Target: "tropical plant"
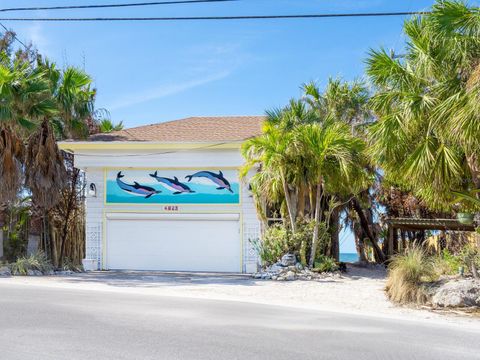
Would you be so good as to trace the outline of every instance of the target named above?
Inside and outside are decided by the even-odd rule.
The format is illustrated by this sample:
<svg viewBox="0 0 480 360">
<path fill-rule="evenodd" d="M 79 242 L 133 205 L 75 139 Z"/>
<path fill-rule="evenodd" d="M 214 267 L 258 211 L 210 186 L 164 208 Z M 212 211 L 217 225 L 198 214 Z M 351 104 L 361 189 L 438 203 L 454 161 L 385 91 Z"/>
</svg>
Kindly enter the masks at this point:
<svg viewBox="0 0 480 360">
<path fill-rule="evenodd" d="M 120 122 L 115 124 L 111 119 L 105 118 L 106 119 L 101 119 L 99 122 L 99 129 L 100 133 L 109 133 L 113 131 L 118 131 L 123 129 L 124 127 L 123 123 L 121 120 Z"/>
<path fill-rule="evenodd" d="M 316 257 L 314 265 L 314 270 L 320 272 L 331 272 L 339 270 L 339 266 L 335 259 L 331 257 L 323 255 L 321 255 Z"/>
<path fill-rule="evenodd" d="M 428 296 L 425 284 L 435 279 L 435 274 L 432 261 L 423 249 L 418 246 L 413 246 L 405 251 L 405 253 L 394 256 L 389 264 L 387 281 L 386 286 L 386 292 L 391 301 L 401 304 L 415 303 L 416 304 L 422 304 L 427 301 Z"/>
<path fill-rule="evenodd" d="M 30 271 L 38 271 L 45 274 L 53 270 L 52 265 L 46 254 L 41 251 L 39 251 L 29 256 L 23 256 L 18 258 L 15 262 L 11 264 L 11 268 L 12 274 L 17 275 L 28 275 Z"/>
<path fill-rule="evenodd" d="M 478 8 L 469 8 L 465 3 L 458 1 L 438 1 L 433 7 L 431 13 L 413 18 L 405 23 L 404 31 L 408 38 L 405 53 L 402 57 L 396 57 L 384 49 L 372 50 L 367 61 L 367 72 L 376 90 L 369 104 L 379 120 L 369 130 L 372 157 L 383 170 L 388 179 L 412 191 L 434 209 L 450 209 L 452 200 L 452 190 L 461 192 L 480 188 L 480 163 L 478 158 L 480 129 L 478 118 L 479 114 L 480 68 L 479 64 L 480 52 L 480 19 Z"/>
</svg>

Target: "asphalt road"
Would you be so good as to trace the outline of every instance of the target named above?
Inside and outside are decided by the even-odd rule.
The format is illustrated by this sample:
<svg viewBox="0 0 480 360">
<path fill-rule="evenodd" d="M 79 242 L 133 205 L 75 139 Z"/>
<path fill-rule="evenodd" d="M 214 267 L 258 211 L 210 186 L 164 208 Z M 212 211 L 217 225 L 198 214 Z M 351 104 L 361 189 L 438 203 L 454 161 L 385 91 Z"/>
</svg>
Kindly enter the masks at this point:
<svg viewBox="0 0 480 360">
<path fill-rule="evenodd" d="M 237 302 L 203 300 L 97 291 L 59 289 L 0 284 L 0 360 L 74 360 L 99 359 L 103 360 L 142 359 L 263 359 L 303 359 L 383 359 L 480 359 L 480 331 L 453 326 L 384 319 Z"/>
</svg>

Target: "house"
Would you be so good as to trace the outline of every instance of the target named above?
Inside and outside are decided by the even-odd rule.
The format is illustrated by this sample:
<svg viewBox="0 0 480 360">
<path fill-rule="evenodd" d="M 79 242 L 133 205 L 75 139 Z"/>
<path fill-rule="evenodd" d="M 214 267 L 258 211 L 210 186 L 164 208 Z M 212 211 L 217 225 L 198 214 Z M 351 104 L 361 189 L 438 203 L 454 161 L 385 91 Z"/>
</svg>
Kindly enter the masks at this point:
<svg viewBox="0 0 480 360">
<path fill-rule="evenodd" d="M 239 180 L 239 167 L 244 163 L 239 149 L 243 141 L 260 134 L 264 116 L 224 116 L 220 117 L 193 117 L 91 136 L 87 141 L 64 141 L 59 144 L 60 148 L 75 153 L 75 166 L 85 171 L 88 191 L 86 206 L 86 256 L 84 266 L 86 270 L 113 269 L 178 271 L 256 272 L 257 254 L 249 239 L 258 238 L 260 225 L 251 194 L 248 189 L 248 180 Z"/>
</svg>

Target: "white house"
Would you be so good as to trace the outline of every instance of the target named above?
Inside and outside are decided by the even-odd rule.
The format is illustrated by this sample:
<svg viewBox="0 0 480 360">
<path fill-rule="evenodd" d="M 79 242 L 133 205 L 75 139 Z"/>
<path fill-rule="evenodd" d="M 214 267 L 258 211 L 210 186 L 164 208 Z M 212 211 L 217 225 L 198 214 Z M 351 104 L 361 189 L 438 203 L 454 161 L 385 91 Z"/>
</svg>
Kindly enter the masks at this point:
<svg viewBox="0 0 480 360">
<path fill-rule="evenodd" d="M 88 189 L 86 208 L 86 257 L 83 264 L 87 270 L 109 269 L 184 271 L 254 272 L 257 265 L 257 254 L 249 239 L 258 238 L 260 227 L 247 181 L 239 179 L 238 169 L 244 162 L 239 150 L 243 141 L 259 134 L 264 118 L 260 116 L 227 116 L 223 117 L 194 117 L 91 136 L 88 141 L 66 141 L 60 143 L 60 148 L 75 153 L 75 166 L 85 171 Z"/>
</svg>

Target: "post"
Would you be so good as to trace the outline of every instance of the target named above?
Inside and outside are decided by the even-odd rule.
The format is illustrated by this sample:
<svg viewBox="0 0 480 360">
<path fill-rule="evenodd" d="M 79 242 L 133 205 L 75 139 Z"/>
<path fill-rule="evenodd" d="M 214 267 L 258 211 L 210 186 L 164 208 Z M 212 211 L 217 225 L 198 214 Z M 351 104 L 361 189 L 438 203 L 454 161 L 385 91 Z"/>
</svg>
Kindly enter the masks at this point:
<svg viewBox="0 0 480 360">
<path fill-rule="evenodd" d="M 395 227 L 394 229 L 393 225 L 389 224 L 388 227 L 388 257 L 390 257 L 393 255 L 394 251 L 394 245 Z"/>
</svg>

